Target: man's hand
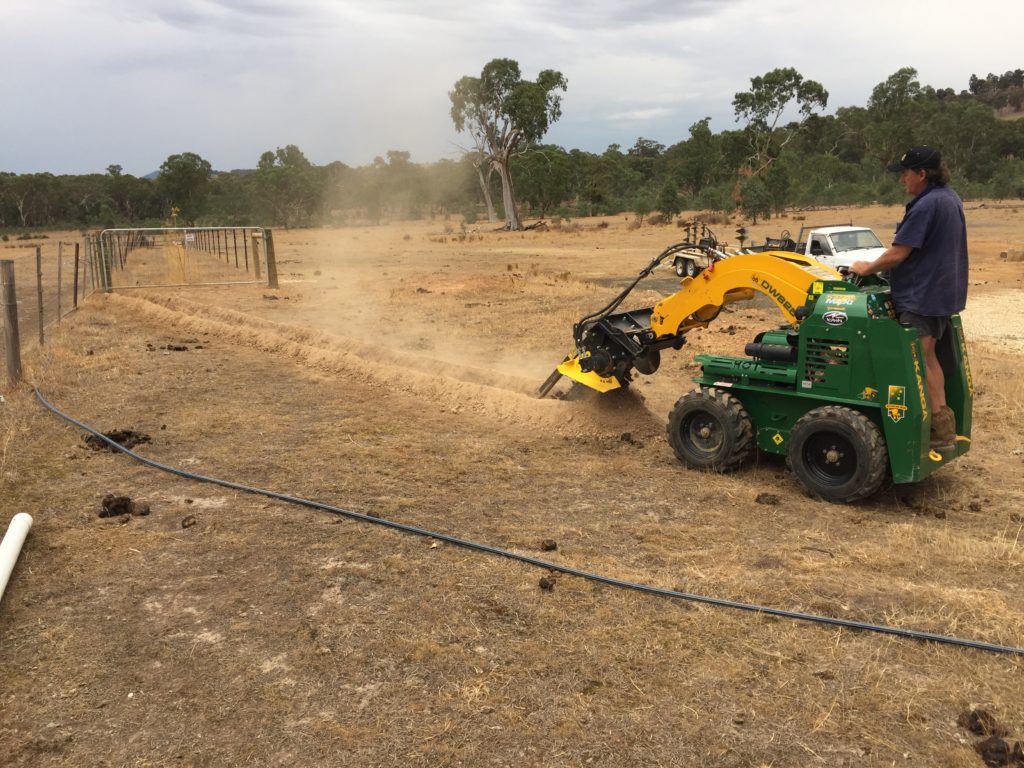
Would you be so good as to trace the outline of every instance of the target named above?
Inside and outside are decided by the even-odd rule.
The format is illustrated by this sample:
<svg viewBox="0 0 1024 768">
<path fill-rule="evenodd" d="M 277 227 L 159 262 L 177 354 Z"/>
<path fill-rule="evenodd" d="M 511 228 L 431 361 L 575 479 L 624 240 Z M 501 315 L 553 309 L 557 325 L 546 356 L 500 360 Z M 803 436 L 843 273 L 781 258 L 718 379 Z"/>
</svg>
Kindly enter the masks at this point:
<svg viewBox="0 0 1024 768">
<path fill-rule="evenodd" d="M 873 273 L 872 267 L 875 262 L 870 262 L 861 260 L 855 262 L 849 267 L 849 271 L 854 274 L 862 277 Z"/>
</svg>

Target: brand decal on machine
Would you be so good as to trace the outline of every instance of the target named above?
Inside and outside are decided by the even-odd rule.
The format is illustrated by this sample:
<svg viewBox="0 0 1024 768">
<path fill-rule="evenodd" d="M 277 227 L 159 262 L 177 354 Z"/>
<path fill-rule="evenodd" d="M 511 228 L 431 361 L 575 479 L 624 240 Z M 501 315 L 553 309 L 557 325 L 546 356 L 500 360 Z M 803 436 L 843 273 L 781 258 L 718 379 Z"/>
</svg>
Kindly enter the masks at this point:
<svg viewBox="0 0 1024 768">
<path fill-rule="evenodd" d="M 897 423 L 903 419 L 907 410 L 905 386 L 889 385 L 888 390 L 888 399 L 885 408 L 893 422 Z"/>
<path fill-rule="evenodd" d="M 859 398 L 862 400 L 872 401 L 876 399 L 879 390 L 869 387 L 865 387 L 861 393 L 859 394 Z"/>
<path fill-rule="evenodd" d="M 824 321 L 828 324 L 834 326 L 840 326 L 845 324 L 848 319 L 847 313 L 842 311 L 830 311 L 824 313 L 822 316 Z"/>
<path fill-rule="evenodd" d="M 915 377 L 918 389 L 923 418 L 928 418 L 928 405 L 925 394 L 925 387 L 922 374 L 921 365 L 918 355 L 916 344 L 912 343 L 910 349 L 912 354 Z"/>
<path fill-rule="evenodd" d="M 754 275 L 752 278 L 752 282 L 759 285 L 761 289 L 777 302 L 780 306 L 792 315 L 795 311 L 795 309 L 782 293 L 767 280 Z"/>
<path fill-rule="evenodd" d="M 856 301 L 857 296 L 850 294 L 831 293 L 825 297 L 826 304 L 830 306 L 848 306 L 852 304 Z"/>
<path fill-rule="evenodd" d="M 974 393 L 972 377 L 967 351 L 964 335 L 961 330 L 957 329 L 957 337 L 959 341 L 961 354 L 968 391 L 973 396 Z"/>
</svg>

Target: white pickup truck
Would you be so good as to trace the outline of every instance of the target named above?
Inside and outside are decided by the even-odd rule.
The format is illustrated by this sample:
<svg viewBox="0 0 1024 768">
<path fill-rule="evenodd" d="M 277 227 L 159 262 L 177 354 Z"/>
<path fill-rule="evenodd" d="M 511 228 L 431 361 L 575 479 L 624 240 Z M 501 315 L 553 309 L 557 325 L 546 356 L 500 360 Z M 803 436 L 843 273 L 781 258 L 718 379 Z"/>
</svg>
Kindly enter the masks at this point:
<svg viewBox="0 0 1024 768">
<path fill-rule="evenodd" d="M 849 225 L 832 225 L 812 228 L 806 232 L 806 241 L 803 229 L 795 249 L 836 269 L 847 268 L 856 261 L 873 261 L 887 249 L 871 229 Z"/>
<path fill-rule="evenodd" d="M 788 231 L 783 231 L 778 238 L 769 237 L 764 244 L 747 246 L 739 249 L 738 253 L 751 253 L 775 250 L 802 253 L 838 270 L 845 270 L 856 261 L 873 261 L 887 249 L 870 228 L 847 224 L 806 227 L 802 227 L 797 239 L 793 239 Z M 737 251 L 726 252 L 718 250 L 718 241 L 712 236 L 702 238 L 699 244 L 691 248 L 679 248 L 672 262 L 677 275 L 695 277 L 713 261 Z"/>
</svg>

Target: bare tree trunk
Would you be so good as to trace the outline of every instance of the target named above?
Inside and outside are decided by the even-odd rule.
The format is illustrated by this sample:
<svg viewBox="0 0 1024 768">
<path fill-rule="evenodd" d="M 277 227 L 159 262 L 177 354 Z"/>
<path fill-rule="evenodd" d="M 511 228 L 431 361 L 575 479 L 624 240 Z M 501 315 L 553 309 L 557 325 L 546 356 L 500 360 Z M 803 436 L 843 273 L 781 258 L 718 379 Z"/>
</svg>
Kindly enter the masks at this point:
<svg viewBox="0 0 1024 768">
<path fill-rule="evenodd" d="M 517 129 L 512 129 L 505 137 L 501 147 L 492 147 L 491 164 L 498 170 L 502 185 L 503 205 L 505 210 L 506 224 L 506 229 L 515 232 L 523 229 L 516 204 L 513 185 L 509 166 L 523 133 Z"/>
<path fill-rule="evenodd" d="M 495 223 L 497 219 L 491 195 L 489 181 L 493 169 L 490 164 L 486 160 L 482 160 L 474 163 L 485 202 L 489 223 Z M 487 166 L 487 174 L 484 173 L 483 166 L 486 162 Z"/>
<path fill-rule="evenodd" d="M 517 231 L 522 230 L 522 226 L 515 200 L 513 186 L 508 164 L 507 156 L 503 161 L 495 161 L 495 165 L 497 165 L 502 184 L 503 205 L 505 210 L 506 224 L 506 229 L 513 231 Z"/>
</svg>

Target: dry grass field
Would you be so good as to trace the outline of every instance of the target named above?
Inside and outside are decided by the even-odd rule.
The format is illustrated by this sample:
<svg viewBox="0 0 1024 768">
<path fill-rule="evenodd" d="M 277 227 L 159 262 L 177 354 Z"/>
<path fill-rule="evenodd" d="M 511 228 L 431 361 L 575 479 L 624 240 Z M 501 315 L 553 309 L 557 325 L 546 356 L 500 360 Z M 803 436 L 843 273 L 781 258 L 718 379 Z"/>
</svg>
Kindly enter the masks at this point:
<svg viewBox="0 0 1024 768">
<path fill-rule="evenodd" d="M 692 382 L 695 352 L 733 353 L 782 318 L 763 302 L 734 306 L 626 395 L 537 400 L 532 393 L 570 347 L 572 321 L 601 305 L 682 232 L 675 227 L 631 227 L 624 217 L 569 222 L 545 231 L 505 233 L 438 220 L 359 228 L 275 232 L 281 285 L 126 291 L 94 296 L 56 329 L 46 347 L 27 350 L 25 384 L 3 388 L 0 406 L 0 525 L 23 510 L 36 520 L 0 609 L 0 762 L 5 766 L 967 766 L 1024 764 L 1024 758 L 977 750 L 989 734 L 971 732 L 970 712 L 982 709 L 1010 749 L 1024 738 L 1024 658 L 787 620 L 618 589 L 373 524 L 375 518 L 395 521 L 621 579 L 702 595 L 1020 647 L 1024 639 L 1024 264 L 999 259 L 1000 251 L 1024 245 L 1024 209 L 968 205 L 973 284 L 966 317 L 976 392 L 972 452 L 916 486 L 894 486 L 853 507 L 822 503 L 803 494 L 781 460 L 763 456 L 747 470 L 727 476 L 690 472 L 677 462 L 664 437 L 665 414 Z M 83 433 L 44 409 L 33 396 L 33 384 L 59 409 L 104 432 L 128 428 L 149 437 L 136 452 L 182 470 L 338 506 L 370 518 L 359 520 L 169 474 L 86 444 Z M 751 226 L 755 240 L 806 224 L 866 223 L 887 240 L 901 208 L 874 207 L 809 213 Z M 149 515 L 99 516 L 108 493 L 149 505 Z M 668 268 L 637 290 L 636 302 L 652 302 L 678 284 Z M 739 222 L 717 227 L 728 239 Z"/>
</svg>

